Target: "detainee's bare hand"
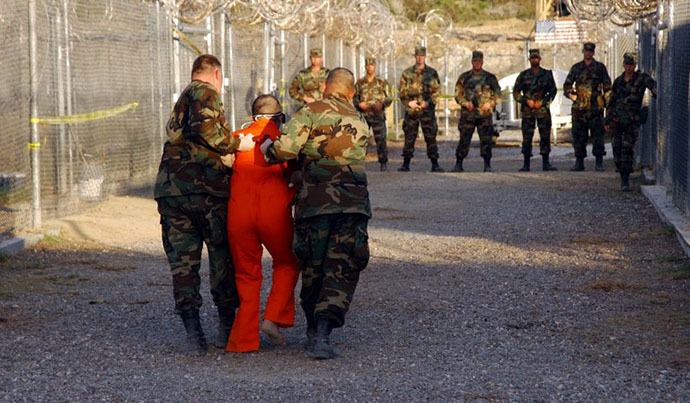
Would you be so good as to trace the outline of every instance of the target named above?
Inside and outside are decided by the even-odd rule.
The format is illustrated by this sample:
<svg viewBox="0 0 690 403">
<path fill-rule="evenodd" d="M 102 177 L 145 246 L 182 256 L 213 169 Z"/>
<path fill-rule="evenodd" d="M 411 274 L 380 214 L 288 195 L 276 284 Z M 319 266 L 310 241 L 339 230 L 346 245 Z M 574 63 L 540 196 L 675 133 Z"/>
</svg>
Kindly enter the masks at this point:
<svg viewBox="0 0 690 403">
<path fill-rule="evenodd" d="M 239 136 L 240 140 L 240 144 L 238 148 L 238 151 L 248 151 L 252 149 L 253 149 L 255 143 L 252 135 L 241 135 Z"/>
</svg>

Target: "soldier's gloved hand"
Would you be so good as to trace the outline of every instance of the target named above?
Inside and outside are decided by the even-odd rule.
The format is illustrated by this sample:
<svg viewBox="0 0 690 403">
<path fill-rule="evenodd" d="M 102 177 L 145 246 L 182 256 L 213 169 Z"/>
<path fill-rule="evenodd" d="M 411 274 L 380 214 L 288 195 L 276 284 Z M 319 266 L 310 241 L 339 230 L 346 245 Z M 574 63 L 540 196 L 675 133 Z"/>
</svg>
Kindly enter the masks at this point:
<svg viewBox="0 0 690 403">
<path fill-rule="evenodd" d="M 234 153 L 230 153 L 224 155 L 220 157 L 221 161 L 226 167 L 231 168 L 234 164 L 236 158 Z"/>
<path fill-rule="evenodd" d="M 419 109 L 420 107 L 420 106 L 416 100 L 413 100 L 408 103 L 408 107 L 412 109 Z"/>
<path fill-rule="evenodd" d="M 248 151 L 254 148 L 254 143 L 253 136 L 251 135 L 241 135 L 239 136 L 240 140 L 240 144 L 238 148 L 238 151 Z"/>
<path fill-rule="evenodd" d="M 268 139 L 267 139 L 260 145 L 260 149 L 261 153 L 265 155 L 268 148 L 273 142 L 272 140 Z"/>
</svg>

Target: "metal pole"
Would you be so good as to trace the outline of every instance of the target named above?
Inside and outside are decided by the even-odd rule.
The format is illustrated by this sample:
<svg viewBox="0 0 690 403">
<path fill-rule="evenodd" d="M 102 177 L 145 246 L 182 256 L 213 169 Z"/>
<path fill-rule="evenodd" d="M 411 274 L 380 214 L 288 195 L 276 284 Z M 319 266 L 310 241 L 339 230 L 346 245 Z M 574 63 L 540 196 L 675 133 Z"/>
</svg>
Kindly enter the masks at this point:
<svg viewBox="0 0 690 403">
<path fill-rule="evenodd" d="M 39 129 L 37 120 L 38 116 L 37 94 L 38 96 L 37 57 L 36 10 L 36 0 L 28 0 L 29 25 L 30 87 L 30 115 L 31 119 L 30 134 L 30 154 L 32 177 L 32 228 L 38 228 L 42 225 L 41 212 L 40 173 L 40 144 Z"/>
<path fill-rule="evenodd" d="M 65 93 L 64 82 L 63 55 L 62 16 L 58 5 L 57 7 L 54 29 L 55 31 L 54 36 L 57 46 L 57 64 L 56 68 L 57 82 L 57 116 L 65 115 Z M 57 181 L 57 190 L 58 194 L 62 194 L 66 192 L 67 180 L 65 169 L 66 141 L 66 128 L 64 124 L 60 124 L 58 130 L 58 138 L 56 163 Z"/>
<path fill-rule="evenodd" d="M 399 106 L 397 101 L 393 103 L 394 109 L 394 118 L 395 134 L 396 140 L 400 138 L 399 119 L 399 114 L 398 110 Z M 397 74 L 397 69 L 395 56 L 394 45 L 392 45 L 393 47 L 392 57 L 393 71 Z M 392 87 L 398 89 L 396 84 L 394 84 Z M 399 92 L 396 90 L 396 96 L 399 96 Z M 398 77 L 393 77 L 396 79 Z"/>
<path fill-rule="evenodd" d="M 343 42 L 342 38 L 338 38 L 337 42 L 338 60 L 338 66 L 343 66 Z"/>
<path fill-rule="evenodd" d="M 206 41 L 207 50 L 206 52 L 210 54 L 214 54 L 215 52 L 213 36 L 214 30 L 213 15 L 209 15 L 206 19 L 206 30 L 207 28 Z"/>
<path fill-rule="evenodd" d="M 281 62 L 280 77 L 280 89 L 278 94 L 281 102 L 283 113 L 288 111 L 286 99 L 286 60 L 286 33 L 283 29 L 280 32 L 280 58 Z"/>
<path fill-rule="evenodd" d="M 221 63 L 227 71 L 227 66 L 225 58 L 226 54 L 226 50 L 225 47 L 226 43 L 225 30 L 225 14 L 221 12 L 219 16 L 219 37 L 220 41 L 219 48 L 219 55 Z M 221 86 L 221 90 L 220 95 L 221 95 L 221 99 L 225 104 L 225 92 L 226 74 L 223 74 L 223 82 Z"/>
<path fill-rule="evenodd" d="M 448 85 L 449 81 L 448 74 L 448 49 L 446 44 L 445 49 L 444 56 L 444 81 L 445 93 L 448 94 L 449 92 Z M 449 113 L 448 98 L 444 98 L 444 135 L 447 136 L 449 135 Z"/>
<path fill-rule="evenodd" d="M 304 67 L 306 68 L 310 66 L 309 53 L 308 45 L 309 39 L 308 34 L 304 33 L 303 36 L 304 63 Z"/>
<path fill-rule="evenodd" d="M 270 65 L 271 49 L 270 40 L 271 36 L 270 34 L 271 28 L 269 22 L 265 22 L 264 25 L 263 47 L 264 49 L 264 63 L 263 86 L 263 93 L 266 94 L 270 92 Z"/>
<path fill-rule="evenodd" d="M 230 119 L 232 131 L 236 131 L 235 95 L 234 82 L 234 69 L 233 46 L 233 28 L 232 24 L 228 24 L 227 34 L 228 36 L 228 66 L 227 68 L 229 76 L 230 113 L 231 115 Z"/>
<path fill-rule="evenodd" d="M 159 136 L 158 151 L 160 152 L 166 139 L 166 134 L 164 129 L 163 100 L 163 84 L 162 80 L 159 80 L 158 85 L 158 122 Z M 156 14 L 156 28 L 157 36 L 156 34 L 157 42 L 157 70 L 160 74 L 163 71 L 161 57 L 161 49 L 162 51 L 161 42 L 161 30 L 160 17 L 161 13 L 160 6 L 160 2 L 157 1 L 155 10 Z M 151 78 L 155 80 L 155 77 Z"/>
<path fill-rule="evenodd" d="M 64 48 L 66 83 L 66 111 L 67 115 L 72 115 L 72 92 L 71 69 L 71 46 L 70 29 L 68 9 L 68 3 L 63 1 L 64 29 Z M 74 189 L 74 161 L 73 150 L 74 146 L 70 127 L 68 127 L 70 134 L 67 139 L 68 143 L 68 155 L 69 177 L 69 184 L 70 194 L 72 194 Z"/>
<path fill-rule="evenodd" d="M 173 55 L 172 53 L 173 61 L 174 81 L 173 98 L 172 100 L 174 104 L 179 97 L 181 89 L 180 64 L 180 46 L 179 41 L 180 39 L 179 36 L 173 42 Z M 177 19 L 174 19 L 173 21 L 176 27 L 180 24 Z"/>
<path fill-rule="evenodd" d="M 321 47 L 323 56 L 323 60 L 322 65 L 325 66 L 327 65 L 326 50 L 326 35 L 324 34 L 322 34 L 322 45 Z"/>
</svg>

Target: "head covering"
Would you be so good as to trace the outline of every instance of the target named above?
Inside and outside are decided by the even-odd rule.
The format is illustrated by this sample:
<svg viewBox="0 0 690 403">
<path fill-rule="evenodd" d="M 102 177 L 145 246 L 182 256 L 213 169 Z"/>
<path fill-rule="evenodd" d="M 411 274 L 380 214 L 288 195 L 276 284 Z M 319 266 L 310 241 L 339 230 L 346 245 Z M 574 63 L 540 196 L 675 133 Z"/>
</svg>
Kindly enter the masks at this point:
<svg viewBox="0 0 690 403">
<path fill-rule="evenodd" d="M 631 52 L 626 52 L 623 57 L 623 63 L 626 64 L 631 65 L 635 65 L 636 63 L 637 56 L 635 53 Z"/>
<path fill-rule="evenodd" d="M 323 56 L 322 49 L 320 48 L 312 48 L 310 51 L 310 57 L 321 57 Z"/>
<path fill-rule="evenodd" d="M 483 60 L 483 52 L 478 50 L 476 50 L 472 52 L 472 61 L 479 60 Z"/>
<path fill-rule="evenodd" d="M 366 57 L 365 60 L 365 65 L 376 65 L 376 59 L 373 57 Z"/>
<path fill-rule="evenodd" d="M 422 46 L 419 46 L 415 48 L 415 56 L 426 56 L 426 47 Z"/>
<path fill-rule="evenodd" d="M 583 50 L 591 51 L 595 51 L 596 45 L 592 42 L 585 42 L 583 45 Z"/>
<path fill-rule="evenodd" d="M 529 58 L 541 58 L 540 54 L 540 50 L 538 49 L 530 49 L 529 52 Z"/>
</svg>

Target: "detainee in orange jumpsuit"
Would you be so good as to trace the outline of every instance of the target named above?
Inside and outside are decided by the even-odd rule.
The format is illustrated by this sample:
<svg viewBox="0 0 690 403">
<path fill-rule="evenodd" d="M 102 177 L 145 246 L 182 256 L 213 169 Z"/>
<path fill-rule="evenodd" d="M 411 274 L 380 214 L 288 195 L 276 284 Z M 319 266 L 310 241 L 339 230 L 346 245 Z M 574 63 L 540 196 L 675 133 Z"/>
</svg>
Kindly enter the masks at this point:
<svg viewBox="0 0 690 403">
<path fill-rule="evenodd" d="M 278 100 L 270 95 L 261 95 L 252 103 L 253 123 L 246 128 L 232 134 L 236 136 L 252 134 L 256 143 L 253 151 L 237 152 L 233 168 L 230 197 L 228 205 L 228 236 L 235 269 L 235 277 L 240 303 L 230 335 L 226 351 L 245 352 L 259 350 L 259 330 L 260 294 L 262 279 L 262 244 L 273 258 L 272 284 L 264 312 L 264 319 L 261 328 L 274 346 L 285 344 L 285 340 L 279 329 L 294 326 L 295 304 L 294 290 L 299 276 L 298 262 L 292 249 L 294 227 L 291 209 L 291 204 L 296 188 L 289 188 L 289 172 L 286 164 L 276 165 L 267 165 L 258 145 L 267 137 L 274 141 L 280 135 L 279 124 L 284 117 Z"/>
</svg>

